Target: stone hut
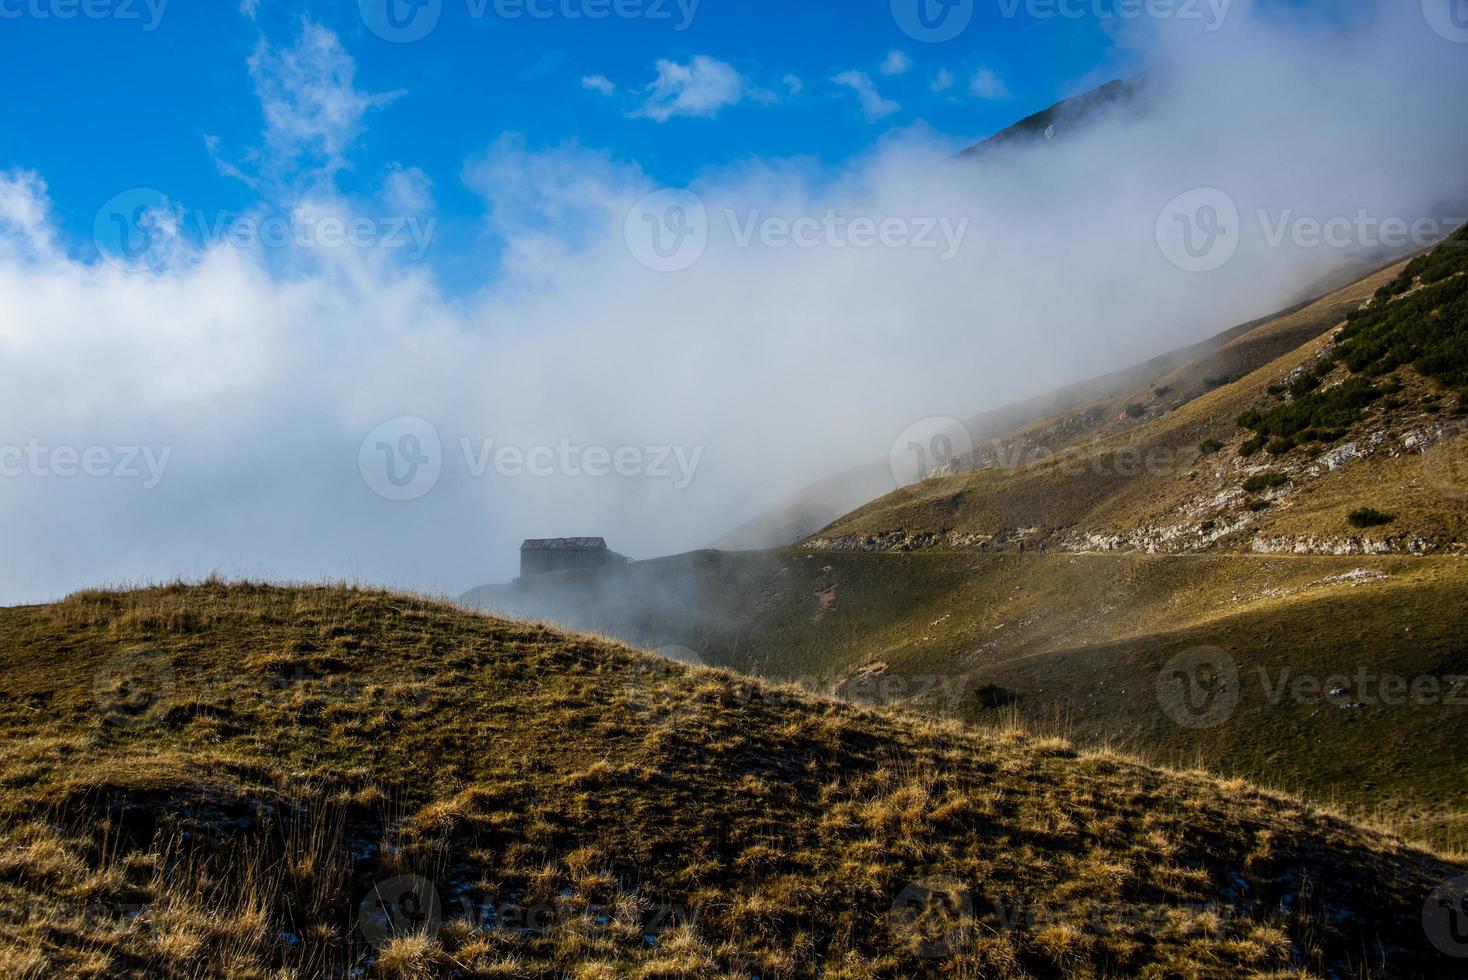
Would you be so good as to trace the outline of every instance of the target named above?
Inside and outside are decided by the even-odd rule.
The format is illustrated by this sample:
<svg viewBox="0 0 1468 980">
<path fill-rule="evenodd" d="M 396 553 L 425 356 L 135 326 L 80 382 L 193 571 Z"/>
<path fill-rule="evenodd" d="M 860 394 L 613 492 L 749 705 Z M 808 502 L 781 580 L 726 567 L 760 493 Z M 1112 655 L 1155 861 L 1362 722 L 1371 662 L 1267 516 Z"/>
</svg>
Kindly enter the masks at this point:
<svg viewBox="0 0 1468 980">
<path fill-rule="evenodd" d="M 528 539 L 521 546 L 521 578 L 568 571 L 591 571 L 619 568 L 625 565 L 629 559 L 610 550 L 604 538 L 598 537 L 577 537 L 579 538 Z"/>
</svg>

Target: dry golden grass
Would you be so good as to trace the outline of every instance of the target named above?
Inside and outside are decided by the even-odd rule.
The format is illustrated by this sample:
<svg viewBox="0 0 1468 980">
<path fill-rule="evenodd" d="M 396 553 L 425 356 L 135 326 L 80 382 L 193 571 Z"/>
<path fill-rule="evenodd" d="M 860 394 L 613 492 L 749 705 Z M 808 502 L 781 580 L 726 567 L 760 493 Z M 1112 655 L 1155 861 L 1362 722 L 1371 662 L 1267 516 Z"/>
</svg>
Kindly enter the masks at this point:
<svg viewBox="0 0 1468 980">
<path fill-rule="evenodd" d="M 1398 841 L 1243 784 L 1147 768 L 1111 752 L 1078 752 L 1069 742 L 853 707 L 790 688 L 775 690 L 716 671 L 661 664 L 611 642 L 476 615 L 424 600 L 363 590 L 208 584 L 120 593 L 86 593 L 52 606 L 0 611 L 0 740 L 0 975 L 313 977 L 356 968 L 381 977 L 941 977 L 1338 975 L 1425 976 L 1443 971 L 1418 918 L 1426 894 L 1463 869 Z"/>
</svg>

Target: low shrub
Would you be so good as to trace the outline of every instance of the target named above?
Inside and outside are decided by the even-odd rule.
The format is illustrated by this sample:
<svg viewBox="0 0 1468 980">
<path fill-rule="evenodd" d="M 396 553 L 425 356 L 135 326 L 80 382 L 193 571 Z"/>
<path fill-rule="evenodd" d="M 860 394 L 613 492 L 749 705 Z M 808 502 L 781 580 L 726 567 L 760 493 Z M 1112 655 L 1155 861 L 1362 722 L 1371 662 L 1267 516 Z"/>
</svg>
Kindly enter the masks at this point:
<svg viewBox="0 0 1468 980">
<path fill-rule="evenodd" d="M 1268 489 L 1278 488 L 1291 481 L 1289 477 L 1281 473 L 1271 471 L 1252 476 L 1244 484 L 1244 491 L 1251 493 L 1256 493 Z"/>
<path fill-rule="evenodd" d="M 1387 514 L 1370 507 L 1363 507 L 1349 514 L 1348 520 L 1352 526 L 1362 529 L 1390 524 L 1395 520 L 1395 515 Z"/>
</svg>

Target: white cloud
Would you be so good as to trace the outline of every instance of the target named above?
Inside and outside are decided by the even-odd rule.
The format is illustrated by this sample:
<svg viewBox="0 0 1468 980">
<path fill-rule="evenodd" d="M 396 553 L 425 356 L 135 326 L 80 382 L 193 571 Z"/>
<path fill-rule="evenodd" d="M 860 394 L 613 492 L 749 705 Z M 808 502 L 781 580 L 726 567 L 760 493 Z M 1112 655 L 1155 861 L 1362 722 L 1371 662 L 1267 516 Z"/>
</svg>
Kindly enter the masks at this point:
<svg viewBox="0 0 1468 980">
<path fill-rule="evenodd" d="M 956 82 L 956 78 L 952 71 L 945 69 L 939 69 L 933 77 L 931 84 L 932 92 L 941 94 L 951 89 Z"/>
<path fill-rule="evenodd" d="M 49 203 L 46 184 L 37 173 L 27 171 L 0 172 L 0 255 L 6 254 L 6 246 L 11 253 L 35 257 L 47 255 L 52 251 L 52 233 L 49 221 Z"/>
<path fill-rule="evenodd" d="M 797 96 L 805 89 L 804 81 L 797 75 L 793 73 L 788 73 L 783 77 L 782 82 L 790 96 Z"/>
<path fill-rule="evenodd" d="M 420 168 L 393 165 L 384 180 L 383 191 L 383 202 L 393 215 L 408 214 L 422 214 L 433 210 L 435 205 L 432 192 L 432 182 Z"/>
<path fill-rule="evenodd" d="M 910 56 L 904 51 L 899 49 L 890 51 L 881 65 L 881 73 L 885 76 L 899 76 L 908 72 L 913 67 L 913 62 Z"/>
<path fill-rule="evenodd" d="M 1398 3 L 1360 33 L 1297 36 L 1274 20 L 1235 15 L 1227 32 L 1197 38 L 1164 33 L 1144 48 L 1160 77 L 1145 115 L 1121 114 L 1048 143 L 1013 145 L 972 164 L 953 161 L 954 145 L 906 132 L 856 161 L 734 161 L 695 182 L 712 222 L 707 252 L 685 273 L 655 275 L 635 263 L 625 234 L 632 205 L 657 186 L 636 167 L 578 147 L 540 151 L 503 139 L 466 170 L 466 182 L 489 200 L 484 250 L 463 257 L 486 270 L 483 291 L 448 294 L 404 252 L 377 248 L 281 249 L 276 257 L 224 241 L 149 272 L 77 259 L 48 204 L 40 175 L 0 172 L 0 419 L 0 446 L 172 448 L 166 478 L 152 491 L 132 479 L 0 477 L 0 602 L 40 601 L 90 585 L 221 574 L 299 580 L 342 578 L 449 594 L 515 573 L 515 548 L 525 536 L 606 535 L 617 550 L 642 558 L 696 548 L 817 478 L 886 456 L 893 438 L 917 418 L 967 415 L 1141 360 L 1301 300 L 1302 285 L 1381 258 L 1368 250 L 1270 247 L 1255 224 L 1228 267 L 1203 276 L 1168 265 L 1155 240 L 1158 212 L 1182 187 L 1225 187 L 1246 214 L 1291 208 L 1299 215 L 1445 216 L 1468 197 L 1468 130 L 1459 124 L 1468 59 L 1421 26 L 1420 12 Z M 703 446 L 696 482 L 682 492 L 654 479 L 473 476 L 463 448 L 556 446 L 563 437 L 580 446 Z M 967 240 L 950 262 L 918 249 L 737 246 L 724 215 L 782 218 L 943 216 L 971 221 Z M 392 504 L 372 494 L 357 470 L 363 439 L 386 419 L 428 418 L 443 438 L 443 479 L 430 495 Z M 379 200 L 322 205 L 376 219 L 424 188 L 405 165 Z M 1411 154 L 1365 154 L 1362 142 L 1414 149 Z M 812 381 L 812 363 L 840 383 Z"/>
<path fill-rule="evenodd" d="M 241 0 L 240 5 L 240 10 L 243 16 L 251 20 L 255 19 L 258 8 L 259 0 Z"/>
<path fill-rule="evenodd" d="M 642 107 L 634 115 L 664 122 L 676 116 L 711 118 L 724 108 L 741 102 L 748 89 L 742 76 L 731 65 L 700 54 L 685 65 L 664 59 L 656 63 L 658 78 L 647 88 L 648 96 Z"/>
<path fill-rule="evenodd" d="M 987 101 L 1003 101 L 1012 97 L 1010 90 L 1004 81 L 991 68 L 981 67 L 975 72 L 970 81 L 970 90 L 974 96 Z"/>
<path fill-rule="evenodd" d="M 870 78 L 865 73 L 853 70 L 840 73 L 832 78 L 833 82 L 854 92 L 858 97 L 863 114 L 868 121 L 877 121 L 898 111 L 901 107 L 899 103 L 883 98 Z"/>
<path fill-rule="evenodd" d="M 611 97 L 616 92 L 616 85 L 604 75 L 597 74 L 584 77 L 580 82 L 583 89 L 600 93 L 604 96 Z"/>
<path fill-rule="evenodd" d="M 301 162 L 316 166 L 329 175 L 345 166 L 345 154 L 361 133 L 367 111 L 388 104 L 402 92 L 379 94 L 364 93 L 355 87 L 355 64 L 332 31 L 308 21 L 304 23 L 301 36 L 292 47 L 276 48 L 262 37 L 247 64 L 266 122 L 265 140 L 272 167 L 288 171 Z"/>
</svg>

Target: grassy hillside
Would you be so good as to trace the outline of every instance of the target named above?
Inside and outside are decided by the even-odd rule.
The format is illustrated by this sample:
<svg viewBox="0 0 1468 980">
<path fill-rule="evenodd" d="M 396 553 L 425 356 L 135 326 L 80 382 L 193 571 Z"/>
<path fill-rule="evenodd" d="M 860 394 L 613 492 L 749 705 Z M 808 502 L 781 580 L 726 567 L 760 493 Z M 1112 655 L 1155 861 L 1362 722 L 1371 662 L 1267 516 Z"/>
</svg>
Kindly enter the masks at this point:
<svg viewBox="0 0 1468 980">
<path fill-rule="evenodd" d="M 1461 746 L 1468 737 L 1468 688 L 1450 697 L 1451 677 L 1468 677 L 1468 560 L 1460 558 L 1034 553 L 922 549 L 911 552 L 804 552 L 791 550 L 751 554 L 704 553 L 638 564 L 621 577 L 569 577 L 470 593 L 467 602 L 611 632 L 650 648 L 677 646 L 718 664 L 868 701 L 897 703 L 973 723 L 1011 716 L 1091 745 L 1110 743 L 1169 764 L 1196 763 L 1391 822 L 1401 833 L 1445 847 L 1468 849 L 1468 807 L 1464 807 Z M 1176 654 L 1203 646 L 1225 650 L 1247 679 L 1237 710 L 1218 726 L 1195 730 L 1175 722 L 1157 695 L 1162 668 Z M 1434 697 L 1383 704 L 1378 679 L 1387 677 L 1444 685 Z M 1268 697 L 1281 683 L 1347 677 L 1303 699 Z"/>
<path fill-rule="evenodd" d="M 0 974 L 8 976 L 423 976 L 558 977 L 1451 976 L 1463 963 L 1434 948 L 1436 901 L 1465 868 L 1285 800 L 1193 773 L 1165 772 L 1008 730 L 978 731 L 850 706 L 648 658 L 627 648 L 387 593 L 211 584 L 81 595 L 51 606 L 1 610 Z"/>
<path fill-rule="evenodd" d="M 1315 298 L 1271 316 L 1235 326 L 1207 340 L 1155 357 L 1141 364 L 972 416 L 963 422 L 977 451 L 964 468 L 1024 462 L 1039 453 L 1058 454 L 1105 436 L 1125 436 L 1156 418 L 1270 364 L 1335 327 L 1407 266 L 1402 261 L 1382 270 L 1341 270 L 1326 282 L 1313 284 L 1305 293 Z M 884 459 L 818 482 L 712 542 L 711 547 L 727 550 L 758 550 L 787 546 L 807 539 L 862 506 L 897 489 L 889 461 Z"/>
<path fill-rule="evenodd" d="M 1306 305 L 1098 383 L 1051 415 L 1009 413 L 1012 429 L 982 428 L 977 450 L 944 475 L 882 497 L 851 513 L 798 549 L 739 555 L 704 553 L 640 564 L 618 578 L 565 577 L 469 594 L 470 603 L 601 629 L 648 647 L 679 646 L 711 663 L 903 703 L 972 722 L 1004 712 L 1060 729 L 1089 743 L 1112 742 L 1171 764 L 1198 758 L 1216 770 L 1279 786 L 1365 814 L 1386 814 L 1403 833 L 1441 846 L 1468 847 L 1460 751 L 1468 727 L 1468 691 L 1390 703 L 1369 689 L 1379 677 L 1431 687 L 1468 674 L 1468 584 L 1462 559 L 1468 543 L 1468 424 L 1461 401 L 1465 233 L 1438 250 L 1379 272 Z M 1176 723 L 1157 694 L 1171 658 L 1202 646 L 1222 651 L 1247 681 L 1227 722 L 1200 729 Z M 1275 693 L 1303 677 L 1326 688 L 1304 696 Z"/>
<path fill-rule="evenodd" d="M 1214 550 L 1339 554 L 1459 552 L 1468 542 L 1468 440 L 1459 385 L 1463 275 L 1455 265 L 1468 250 L 1456 239 L 1434 253 L 1367 278 L 1289 316 L 1267 322 L 1141 388 L 1022 427 L 953 465 L 948 474 L 882 497 L 837 521 L 810 541 L 816 548 L 895 549 L 948 546 L 988 549 L 1044 546 L 1067 551 L 1128 550 L 1181 553 Z M 1353 515 L 1372 512 L 1388 519 L 1362 524 Z"/>
</svg>

